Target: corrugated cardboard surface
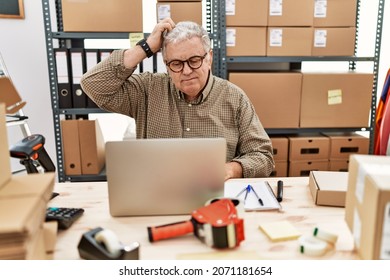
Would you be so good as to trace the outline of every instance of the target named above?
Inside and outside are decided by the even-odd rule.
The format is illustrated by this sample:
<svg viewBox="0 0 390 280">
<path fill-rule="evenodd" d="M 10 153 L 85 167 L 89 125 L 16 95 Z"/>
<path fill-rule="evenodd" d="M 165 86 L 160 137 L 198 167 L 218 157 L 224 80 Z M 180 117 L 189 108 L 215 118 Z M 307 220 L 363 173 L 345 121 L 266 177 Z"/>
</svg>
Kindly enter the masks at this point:
<svg viewBox="0 0 390 280">
<path fill-rule="evenodd" d="M 373 81 L 373 74 L 360 73 L 354 72 L 346 72 L 344 73 L 303 73 L 301 104 L 300 127 L 360 127 L 367 127 L 369 122 Z"/>
<path fill-rule="evenodd" d="M 301 84 L 301 79 L 302 77 L 300 73 L 237 73 L 233 72 L 229 74 L 229 80 L 244 90 L 247 95 L 253 104 L 262 124 L 266 128 L 297 128 L 299 124 L 300 96 Z"/>
<path fill-rule="evenodd" d="M 272 143 L 273 151 L 273 157 L 275 161 L 287 161 L 288 159 L 288 153 L 289 145 L 288 138 L 286 137 L 277 137 L 275 136 L 270 138 Z"/>
<path fill-rule="evenodd" d="M 301 161 L 328 160 L 329 156 L 330 141 L 328 137 L 322 136 L 290 136 L 289 139 L 289 161 Z"/>
<path fill-rule="evenodd" d="M 355 49 L 355 39 L 356 27 L 324 27 L 322 28 L 313 28 L 313 33 L 312 56 L 353 56 Z"/>
<path fill-rule="evenodd" d="M 5 107 L 2 103 L 0 106 L 0 131 L 1 135 L 0 150 L 0 166 L 1 170 L 0 185 L 0 259 L 11 259 L 46 258 L 45 247 L 40 245 L 43 239 L 38 236 L 44 222 L 47 204 L 51 196 L 54 186 L 55 172 L 42 174 L 38 173 L 25 175 L 12 176 L 10 168 L 10 157 L 8 147 L 8 140 L 5 122 Z"/>
<path fill-rule="evenodd" d="M 362 204 L 358 205 L 355 217 L 356 224 L 355 224 L 353 233 L 358 253 L 362 259 L 385 259 L 390 260 L 390 241 L 389 243 L 390 230 L 390 173 L 385 174 L 377 174 L 367 175 L 364 182 L 365 186 L 365 193 Z M 357 228 L 356 223 L 361 226 Z"/>
<path fill-rule="evenodd" d="M 94 1 L 88 0 L 84 1 L 62 0 L 62 13 L 64 31 L 69 32 L 143 32 L 142 5 L 142 0 L 106 0 Z"/>
<path fill-rule="evenodd" d="M 334 133 L 322 133 L 326 136 L 330 138 L 330 152 L 329 156 L 330 160 L 341 159 L 349 159 L 351 154 L 368 154 L 369 150 L 369 138 L 355 133 L 332 132 Z"/>
<path fill-rule="evenodd" d="M 65 175 L 95 175 L 100 173 L 103 168 L 105 163 L 104 138 L 99 124 L 97 120 L 63 120 L 61 123 L 62 130 L 65 171 Z"/>
<path fill-rule="evenodd" d="M 333 206 L 344 207 L 345 205 L 346 194 L 348 183 L 348 172 L 317 171 L 311 171 L 309 178 L 309 187 L 314 201 L 316 205 L 329 206 Z"/>
<path fill-rule="evenodd" d="M 267 26 L 268 18 L 268 10 L 269 0 L 240 0 L 234 1 L 234 5 L 232 8 L 235 13 L 231 15 L 226 13 L 226 26 Z"/>
<path fill-rule="evenodd" d="M 226 27 L 227 44 L 226 48 L 227 56 L 266 56 L 266 27 Z"/>
<path fill-rule="evenodd" d="M 63 152 L 65 172 L 66 175 L 82 175 L 81 166 L 81 161 L 79 139 L 78 124 L 78 120 L 62 120 L 61 123 L 62 134 Z"/>
<path fill-rule="evenodd" d="M 328 169 L 328 164 L 329 164 L 327 160 L 314 160 L 312 161 L 290 161 L 289 164 L 289 171 L 288 176 L 293 177 L 298 177 L 305 176 L 305 177 L 309 176 L 310 172 L 313 171 L 327 171 Z"/>
<path fill-rule="evenodd" d="M 267 45 L 266 56 L 311 56 L 312 51 L 313 31 L 312 27 L 267 27 Z M 281 34 L 281 38 L 280 36 L 275 37 L 275 34 Z M 277 45 L 275 45 L 275 42 L 281 42 Z M 279 38 L 276 41 L 275 38 Z"/>
<path fill-rule="evenodd" d="M 104 167 L 105 161 L 104 149 L 105 151 L 103 135 L 99 125 L 98 121 L 86 120 L 79 120 L 78 125 L 79 141 L 81 156 L 81 166 L 82 174 L 99 174 L 103 167 Z"/>
<path fill-rule="evenodd" d="M 336 27 L 347 26 L 356 26 L 356 18 L 357 0 L 326 0 L 326 10 L 325 14 L 322 13 L 314 14 L 313 26 L 332 26 Z"/>
<path fill-rule="evenodd" d="M 175 22 L 186 21 L 192 21 L 202 25 L 202 2 L 158 2 L 156 5 L 156 10 L 157 20 L 160 20 L 164 18 L 169 17 Z"/>
<path fill-rule="evenodd" d="M 274 169 L 271 174 L 270 177 L 287 177 L 288 175 L 288 162 L 286 161 L 275 161 L 275 165 Z"/>
<path fill-rule="evenodd" d="M 313 20 L 314 0 L 283 0 L 285 1 L 280 1 L 282 5 L 280 10 L 281 12 L 280 14 L 272 15 L 272 9 L 271 5 L 269 8 L 268 22 L 268 26 L 313 26 Z"/>
<path fill-rule="evenodd" d="M 340 171 L 344 172 L 348 171 L 349 161 L 349 159 L 330 159 L 329 162 L 329 171 Z"/>
<path fill-rule="evenodd" d="M 14 85 L 11 80 L 7 77 L 0 77 L 0 103 L 5 103 L 6 109 L 6 113 L 9 114 L 13 114 L 15 113 L 23 107 L 26 103 L 27 102 L 22 102 L 22 100 Z"/>
<path fill-rule="evenodd" d="M 365 191 L 365 180 L 366 176 L 371 175 L 379 175 L 382 173 L 386 174 L 390 174 L 390 157 L 385 156 L 367 155 L 351 155 L 348 170 L 349 168 L 348 189 L 346 199 L 346 204 L 345 219 L 348 226 L 353 233 L 354 227 L 357 226 L 354 221 L 355 214 L 357 210 L 362 204 Z"/>
</svg>

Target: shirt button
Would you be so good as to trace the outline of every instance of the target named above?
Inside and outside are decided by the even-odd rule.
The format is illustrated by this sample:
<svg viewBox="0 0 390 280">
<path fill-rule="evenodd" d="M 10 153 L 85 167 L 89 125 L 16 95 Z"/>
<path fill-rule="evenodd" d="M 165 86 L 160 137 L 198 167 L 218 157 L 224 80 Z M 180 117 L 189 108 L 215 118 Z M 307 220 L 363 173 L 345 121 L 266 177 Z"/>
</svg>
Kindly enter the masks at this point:
<svg viewBox="0 0 390 280">
<path fill-rule="evenodd" d="M 189 130 L 190 132 L 190 128 L 186 128 L 187 133 Z"/>
<path fill-rule="evenodd" d="M 188 104 L 188 107 L 192 107 L 192 104 Z"/>
</svg>

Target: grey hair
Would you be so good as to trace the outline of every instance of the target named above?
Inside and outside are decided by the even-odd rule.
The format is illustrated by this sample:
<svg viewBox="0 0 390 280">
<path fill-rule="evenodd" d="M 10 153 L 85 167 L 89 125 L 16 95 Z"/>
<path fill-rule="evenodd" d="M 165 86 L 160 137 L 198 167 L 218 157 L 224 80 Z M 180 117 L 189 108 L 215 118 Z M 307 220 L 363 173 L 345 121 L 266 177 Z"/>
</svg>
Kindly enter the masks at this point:
<svg viewBox="0 0 390 280">
<path fill-rule="evenodd" d="M 188 21 L 183 21 L 178 23 L 171 31 L 164 34 L 164 38 L 162 46 L 162 54 L 164 58 L 167 45 L 173 43 L 182 42 L 182 41 L 196 37 L 200 38 L 202 42 L 204 50 L 207 52 L 211 49 L 211 42 L 209 36 L 207 32 L 203 27 L 198 24 L 194 22 Z"/>
</svg>

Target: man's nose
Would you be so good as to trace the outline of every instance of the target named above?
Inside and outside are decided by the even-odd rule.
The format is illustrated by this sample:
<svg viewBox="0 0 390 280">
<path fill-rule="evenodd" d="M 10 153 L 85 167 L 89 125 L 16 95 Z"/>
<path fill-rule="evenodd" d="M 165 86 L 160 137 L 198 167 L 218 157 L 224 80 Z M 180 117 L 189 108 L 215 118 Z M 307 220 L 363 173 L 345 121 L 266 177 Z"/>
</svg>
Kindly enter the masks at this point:
<svg viewBox="0 0 390 280">
<path fill-rule="evenodd" d="M 189 65 L 188 61 L 185 61 L 183 64 L 183 71 L 181 71 L 185 74 L 188 74 L 192 72 L 193 70 Z"/>
</svg>

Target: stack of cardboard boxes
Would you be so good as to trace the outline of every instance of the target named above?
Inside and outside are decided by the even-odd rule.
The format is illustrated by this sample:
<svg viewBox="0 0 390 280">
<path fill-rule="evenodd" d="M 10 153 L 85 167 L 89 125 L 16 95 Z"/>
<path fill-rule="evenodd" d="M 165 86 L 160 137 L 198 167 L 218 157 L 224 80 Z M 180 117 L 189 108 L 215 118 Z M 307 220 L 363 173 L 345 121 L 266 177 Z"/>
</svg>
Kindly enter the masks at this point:
<svg viewBox="0 0 390 280">
<path fill-rule="evenodd" d="M 349 161 L 349 157 L 354 154 L 367 154 L 369 147 L 369 139 L 356 133 L 349 133 L 336 132 L 317 135 L 311 135 L 285 136 L 271 137 L 271 139 L 274 151 L 275 169 L 272 176 L 283 177 L 309 176 L 310 172 L 314 170 L 319 171 L 348 171 Z"/>
<path fill-rule="evenodd" d="M 352 56 L 354 53 L 356 25 L 356 16 L 357 0 L 351 0 L 325 1 L 303 0 L 244 0 L 236 1 L 226 1 L 226 22 L 227 28 L 226 32 L 227 56 L 344 56 Z"/>
<path fill-rule="evenodd" d="M 57 224 L 49 224 L 45 223 L 45 218 L 47 203 L 51 196 L 54 185 L 54 181 L 55 177 L 54 173 L 19 175 L 11 175 L 10 158 L 8 147 L 7 134 L 5 120 L 5 106 L 3 102 L 0 105 L 0 205 L 0 259 L 45 259 L 49 258 L 49 253 L 54 249 Z"/>
</svg>

